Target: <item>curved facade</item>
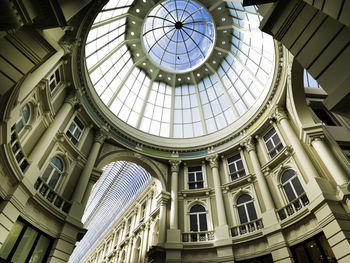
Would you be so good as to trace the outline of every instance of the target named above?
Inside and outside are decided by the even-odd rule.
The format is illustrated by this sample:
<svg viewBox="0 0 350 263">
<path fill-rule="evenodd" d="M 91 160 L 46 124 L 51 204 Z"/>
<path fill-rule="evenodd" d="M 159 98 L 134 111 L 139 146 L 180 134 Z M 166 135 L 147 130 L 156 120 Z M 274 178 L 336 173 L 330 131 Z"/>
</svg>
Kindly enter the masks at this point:
<svg viewBox="0 0 350 263">
<path fill-rule="evenodd" d="M 252 113 L 248 112 L 226 127 L 197 136 L 178 138 L 171 133 L 166 137 L 137 128 L 111 112 L 99 98 L 88 76 L 89 67 L 85 52 L 88 33 L 104 3 L 86 0 L 79 3 L 61 1 L 56 5 L 41 5 L 34 0 L 31 6 L 26 2 L 6 2 L 4 25 L 0 32 L 1 122 L 0 177 L 0 258 L 6 262 L 68 262 L 77 241 L 88 235 L 81 222 L 92 188 L 101 176 L 103 167 L 115 161 L 129 162 L 140 166 L 152 176 L 151 181 L 98 241 L 82 262 L 254 262 L 315 262 L 321 260 L 350 262 L 349 225 L 350 135 L 350 114 L 347 105 L 349 94 L 349 35 L 348 6 L 327 1 L 321 6 L 300 0 L 282 1 L 258 6 L 257 10 L 261 15 L 260 28 L 274 38 L 274 72 L 269 77 L 272 83 L 260 105 Z M 137 14 L 149 15 L 147 11 L 137 7 L 149 1 L 138 2 L 124 10 L 111 6 L 120 1 L 109 1 L 111 11 L 119 11 L 127 19 L 134 18 L 139 23 L 143 22 Z M 214 2 L 207 10 L 227 11 L 236 3 Z M 178 84 L 165 82 L 171 92 L 171 98 L 175 100 Z M 239 20 L 229 26 L 230 30 L 241 29 Z M 195 69 L 184 73 L 195 77 Z M 221 84 L 221 91 L 230 89 L 226 84 Z M 181 77 L 180 85 L 190 85 Z M 170 118 L 169 127 L 175 125 L 174 119 Z M 206 119 L 203 115 L 201 121 L 203 128 Z M 126 26 L 127 33 L 132 27 L 131 23 Z M 239 17 L 239 8 L 232 7 Z M 246 7 L 247 14 L 254 13 Z"/>
</svg>

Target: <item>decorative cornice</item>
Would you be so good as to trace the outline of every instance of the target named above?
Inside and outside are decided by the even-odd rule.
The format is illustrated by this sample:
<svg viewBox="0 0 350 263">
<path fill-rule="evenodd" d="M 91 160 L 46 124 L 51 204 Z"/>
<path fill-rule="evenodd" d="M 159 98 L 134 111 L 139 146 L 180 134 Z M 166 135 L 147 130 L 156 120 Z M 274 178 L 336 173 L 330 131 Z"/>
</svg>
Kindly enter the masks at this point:
<svg viewBox="0 0 350 263">
<path fill-rule="evenodd" d="M 177 160 L 171 159 L 173 160 L 169 160 L 169 162 L 171 166 L 171 170 L 172 174 L 173 172 L 177 172 L 178 174 L 179 170 L 179 167 L 182 161 L 181 160 Z"/>
</svg>

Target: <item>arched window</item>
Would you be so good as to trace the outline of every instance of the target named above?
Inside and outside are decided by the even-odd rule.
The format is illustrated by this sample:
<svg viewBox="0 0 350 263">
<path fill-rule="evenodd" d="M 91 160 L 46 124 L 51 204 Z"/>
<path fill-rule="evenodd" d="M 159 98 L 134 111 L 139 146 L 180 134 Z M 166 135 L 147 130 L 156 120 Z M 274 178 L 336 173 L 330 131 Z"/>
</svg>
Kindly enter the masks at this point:
<svg viewBox="0 0 350 263">
<path fill-rule="evenodd" d="M 30 108 L 28 104 L 25 104 L 21 109 L 20 115 L 20 119 L 19 120 L 16 124 L 16 129 L 17 133 L 19 133 L 23 130 L 24 126 L 28 123 L 30 116 Z"/>
<path fill-rule="evenodd" d="M 54 189 L 56 186 L 62 174 L 63 170 L 63 162 L 58 157 L 54 156 L 51 160 L 44 173 L 42 176 L 42 178 L 50 187 Z"/>
<path fill-rule="evenodd" d="M 193 232 L 197 232 L 206 231 L 208 230 L 207 225 L 207 221 L 206 212 L 205 208 L 201 205 L 195 204 L 197 205 L 192 206 L 190 210 L 190 231 Z"/>
<path fill-rule="evenodd" d="M 255 209 L 254 202 L 251 196 L 247 194 L 243 194 L 239 196 L 237 200 L 237 206 L 240 222 L 242 224 L 252 221 L 257 219 L 257 214 Z"/>
<path fill-rule="evenodd" d="M 289 169 L 285 171 L 284 171 L 281 177 L 281 183 L 283 187 L 286 196 L 289 202 L 291 202 L 296 199 L 305 192 L 294 170 L 290 169 Z"/>
</svg>

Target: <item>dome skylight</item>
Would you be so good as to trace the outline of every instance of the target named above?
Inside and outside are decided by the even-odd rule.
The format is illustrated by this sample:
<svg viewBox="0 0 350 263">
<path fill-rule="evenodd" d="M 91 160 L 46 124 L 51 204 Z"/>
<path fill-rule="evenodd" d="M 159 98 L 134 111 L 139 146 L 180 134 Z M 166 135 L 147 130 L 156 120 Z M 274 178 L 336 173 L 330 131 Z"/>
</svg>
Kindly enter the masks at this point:
<svg viewBox="0 0 350 263">
<path fill-rule="evenodd" d="M 259 30 L 260 17 L 255 7 L 243 7 L 242 3 L 211 0 L 204 1 L 180 0 L 153 1 L 110 0 L 97 16 L 87 37 L 85 50 L 86 66 L 91 83 L 92 93 L 98 96 L 95 100 L 102 111 L 120 129 L 141 138 L 145 133 L 166 138 L 191 138 L 208 135 L 225 128 L 225 134 L 230 134 L 249 120 L 265 101 L 270 89 L 275 67 L 275 52 L 273 39 Z"/>
<path fill-rule="evenodd" d="M 175 1 L 171 0 L 166 1 L 158 4 L 148 15 L 144 22 L 142 34 L 142 42 L 146 52 L 154 63 L 165 70 L 172 72 L 184 72 L 192 70 L 200 65 L 206 60 L 213 48 L 215 39 L 215 31 L 213 22 L 208 12 L 203 6 L 193 1 L 179 0 Z"/>
</svg>

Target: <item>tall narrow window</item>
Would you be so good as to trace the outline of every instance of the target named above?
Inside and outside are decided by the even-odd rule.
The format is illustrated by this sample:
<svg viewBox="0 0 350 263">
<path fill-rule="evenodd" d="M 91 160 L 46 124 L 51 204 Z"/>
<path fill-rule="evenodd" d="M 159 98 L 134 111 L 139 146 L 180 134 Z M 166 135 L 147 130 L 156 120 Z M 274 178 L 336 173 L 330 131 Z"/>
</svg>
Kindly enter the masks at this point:
<svg viewBox="0 0 350 263">
<path fill-rule="evenodd" d="M 189 167 L 188 170 L 188 185 L 189 189 L 199 189 L 204 187 L 204 181 L 203 177 L 202 168 L 201 166 L 196 166 L 198 167 Z"/>
<path fill-rule="evenodd" d="M 263 137 L 269 154 L 271 158 L 272 158 L 277 155 L 277 153 L 281 151 L 283 149 L 283 145 L 275 129 L 276 128 L 273 128 Z"/>
<path fill-rule="evenodd" d="M 57 68 L 53 74 L 49 76 L 49 82 L 50 94 L 52 94 L 54 90 L 59 84 L 61 82 L 60 69 L 61 68 Z"/>
<path fill-rule="evenodd" d="M 285 171 L 284 171 L 281 177 L 281 183 L 283 187 L 286 196 L 289 202 L 291 202 L 296 199 L 305 192 L 294 170 L 290 169 L 289 169 Z"/>
<path fill-rule="evenodd" d="M 63 172 L 63 163 L 58 157 L 54 156 L 51 160 L 44 173 L 42 176 L 42 178 L 51 188 L 55 189 L 56 186 Z"/>
<path fill-rule="evenodd" d="M 197 232 L 206 231 L 208 230 L 207 225 L 207 219 L 206 212 L 205 208 L 201 205 L 197 205 L 199 204 L 192 206 L 190 210 L 190 231 L 193 232 Z"/>
<path fill-rule="evenodd" d="M 145 213 L 146 204 L 144 202 L 141 206 L 140 215 L 140 222 L 143 222 L 144 221 Z"/>
<path fill-rule="evenodd" d="M 30 108 L 28 104 L 26 104 L 21 108 L 20 117 L 19 121 L 16 124 L 16 129 L 17 133 L 19 133 L 23 130 L 24 126 L 28 123 L 30 116 Z"/>
<path fill-rule="evenodd" d="M 254 202 L 251 196 L 247 194 L 243 194 L 239 196 L 237 200 L 237 206 L 240 222 L 242 224 L 252 221 L 257 219 L 257 214 L 255 209 Z"/>
<path fill-rule="evenodd" d="M 232 181 L 236 179 L 245 175 L 246 174 L 244 168 L 240 153 L 236 155 L 227 159 L 230 176 Z"/>
<path fill-rule="evenodd" d="M 82 134 L 83 128 L 84 130 L 84 126 L 82 123 L 77 116 L 76 116 L 70 125 L 69 129 L 66 132 L 66 134 L 70 140 L 71 140 L 74 145 L 77 145 Z"/>
</svg>

